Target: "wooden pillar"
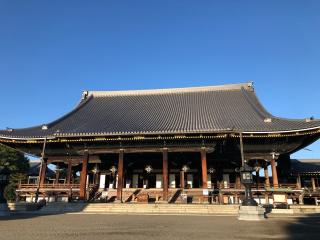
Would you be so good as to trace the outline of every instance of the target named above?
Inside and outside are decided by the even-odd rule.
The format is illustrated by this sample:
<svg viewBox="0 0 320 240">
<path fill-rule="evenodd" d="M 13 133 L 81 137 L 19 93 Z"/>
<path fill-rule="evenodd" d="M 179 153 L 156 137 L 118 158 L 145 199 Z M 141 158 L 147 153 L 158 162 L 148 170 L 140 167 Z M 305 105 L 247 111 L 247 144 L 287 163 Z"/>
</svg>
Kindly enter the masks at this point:
<svg viewBox="0 0 320 240">
<path fill-rule="evenodd" d="M 236 187 L 235 185 L 236 189 L 240 189 L 241 187 L 241 180 L 239 174 L 237 174 L 236 177 Z"/>
<path fill-rule="evenodd" d="M 87 151 L 84 156 L 84 158 L 82 164 L 82 169 L 80 175 L 80 200 L 86 200 L 86 187 L 87 177 L 88 167 L 89 155 Z"/>
<path fill-rule="evenodd" d="M 72 161 L 70 160 L 68 160 L 67 176 L 67 184 L 71 184 L 72 170 Z"/>
<path fill-rule="evenodd" d="M 122 202 L 122 197 L 123 181 L 123 163 L 124 153 L 122 149 L 121 149 L 119 153 L 118 166 L 118 176 L 117 193 L 117 200 L 121 202 Z"/>
<path fill-rule="evenodd" d="M 313 177 L 311 178 L 312 190 L 315 191 L 316 191 L 316 189 L 315 178 Z"/>
<path fill-rule="evenodd" d="M 270 188 L 270 182 L 268 170 L 268 166 L 266 164 L 264 167 L 264 172 L 265 182 L 265 186 L 266 188 Z"/>
<path fill-rule="evenodd" d="M 185 184 L 184 178 L 185 172 L 184 171 L 180 171 L 180 188 L 183 189 L 185 188 L 184 184 L 185 186 L 184 182 Z"/>
<path fill-rule="evenodd" d="M 59 184 L 60 173 L 59 164 L 59 163 L 56 164 L 55 179 L 55 184 Z"/>
<path fill-rule="evenodd" d="M 169 149 L 165 148 L 163 150 L 163 201 L 168 201 L 168 150 Z"/>
<path fill-rule="evenodd" d="M 297 188 L 300 189 L 301 189 L 301 179 L 300 174 L 298 174 L 297 179 Z"/>
<path fill-rule="evenodd" d="M 269 197 L 268 193 L 265 193 L 265 203 L 268 204 L 269 204 Z"/>
<path fill-rule="evenodd" d="M 278 188 L 278 180 L 277 171 L 275 159 L 271 159 L 273 160 L 270 160 L 270 162 L 272 170 L 272 174 L 273 186 L 274 188 Z"/>
<path fill-rule="evenodd" d="M 207 165 L 206 152 L 205 148 L 202 148 L 201 151 L 201 158 L 202 174 L 202 188 L 207 188 Z"/>
<path fill-rule="evenodd" d="M 259 189 L 260 180 L 260 176 L 259 171 L 260 170 L 256 171 L 256 188 Z"/>
<path fill-rule="evenodd" d="M 46 174 L 47 164 L 47 159 L 43 159 L 43 162 L 41 166 L 40 164 L 41 168 L 40 170 L 39 168 L 40 172 L 40 176 L 39 183 L 40 181 L 40 186 L 43 186 L 45 183 Z"/>
</svg>

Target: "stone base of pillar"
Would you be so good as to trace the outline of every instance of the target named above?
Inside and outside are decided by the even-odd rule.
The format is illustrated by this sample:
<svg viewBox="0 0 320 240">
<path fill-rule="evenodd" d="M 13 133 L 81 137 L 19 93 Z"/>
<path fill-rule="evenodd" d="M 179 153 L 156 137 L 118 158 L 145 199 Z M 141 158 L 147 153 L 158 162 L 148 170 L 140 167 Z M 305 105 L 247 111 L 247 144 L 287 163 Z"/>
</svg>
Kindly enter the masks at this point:
<svg viewBox="0 0 320 240">
<path fill-rule="evenodd" d="M 240 206 L 238 217 L 238 220 L 253 221 L 257 221 L 266 219 L 265 218 L 265 209 L 257 206 Z"/>
<path fill-rule="evenodd" d="M 7 203 L 0 203 L 0 216 L 9 216 L 10 214 L 10 209 L 8 207 Z"/>
</svg>

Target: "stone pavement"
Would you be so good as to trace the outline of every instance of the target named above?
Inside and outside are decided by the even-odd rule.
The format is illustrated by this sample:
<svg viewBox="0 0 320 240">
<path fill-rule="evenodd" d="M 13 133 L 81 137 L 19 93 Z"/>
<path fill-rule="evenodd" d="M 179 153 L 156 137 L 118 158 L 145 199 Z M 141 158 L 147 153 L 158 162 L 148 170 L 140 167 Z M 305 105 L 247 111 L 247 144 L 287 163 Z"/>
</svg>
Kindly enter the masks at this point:
<svg viewBox="0 0 320 240">
<path fill-rule="evenodd" d="M 263 221 L 257 222 L 238 221 L 235 216 L 189 216 L 123 215 L 87 214 L 70 214 L 50 215 L 42 216 L 41 215 L 18 215 L 7 217 L 0 217 L 0 240 L 35 240 L 39 239 L 44 240 L 66 240 L 89 239 L 87 240 L 116 239 L 136 240 L 153 239 L 169 240 L 181 239 L 185 240 L 192 239 L 309 239 L 320 239 L 320 215 L 315 215 L 308 217 L 296 217 L 274 218 Z"/>
</svg>

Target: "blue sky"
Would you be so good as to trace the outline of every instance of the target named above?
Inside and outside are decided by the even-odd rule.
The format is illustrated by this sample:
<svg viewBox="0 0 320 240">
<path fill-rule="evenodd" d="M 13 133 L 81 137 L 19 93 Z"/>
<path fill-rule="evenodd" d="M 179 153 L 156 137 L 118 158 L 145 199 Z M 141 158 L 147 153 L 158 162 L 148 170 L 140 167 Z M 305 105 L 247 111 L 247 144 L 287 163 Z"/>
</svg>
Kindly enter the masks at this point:
<svg viewBox="0 0 320 240">
<path fill-rule="evenodd" d="M 297 1 L 293 0 L 271 1 L 190 1 L 186 0 L 176 1 L 131 0 L 125 1 L 66 1 L 0 0 L 0 58 L 1 108 L 0 128 L 13 127 L 25 127 L 49 122 L 69 111 L 76 105 L 80 98 L 82 90 L 97 90 L 142 89 L 197 86 L 254 81 L 257 94 L 266 108 L 274 115 L 291 118 L 320 117 L 319 98 L 320 80 L 320 1 Z M 313 151 L 301 151 L 293 156 L 300 158 L 320 158 L 320 141 L 307 148 Z"/>
</svg>

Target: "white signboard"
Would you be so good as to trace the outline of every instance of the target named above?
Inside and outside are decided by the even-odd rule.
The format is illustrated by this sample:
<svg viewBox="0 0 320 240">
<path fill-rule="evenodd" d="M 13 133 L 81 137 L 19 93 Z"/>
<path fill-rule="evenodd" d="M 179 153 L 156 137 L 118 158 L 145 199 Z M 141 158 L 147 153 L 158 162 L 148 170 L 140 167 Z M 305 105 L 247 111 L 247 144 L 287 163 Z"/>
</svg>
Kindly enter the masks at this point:
<svg viewBox="0 0 320 240">
<path fill-rule="evenodd" d="M 209 194 L 209 193 L 208 189 L 203 189 L 203 194 L 204 196 L 208 196 Z"/>
<path fill-rule="evenodd" d="M 102 174 L 100 176 L 99 188 L 102 189 L 106 188 L 105 187 L 105 185 L 106 175 Z"/>
<path fill-rule="evenodd" d="M 283 194 L 274 194 L 274 202 L 286 203 L 286 196 Z"/>
</svg>

